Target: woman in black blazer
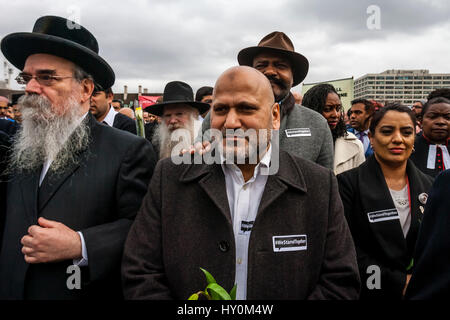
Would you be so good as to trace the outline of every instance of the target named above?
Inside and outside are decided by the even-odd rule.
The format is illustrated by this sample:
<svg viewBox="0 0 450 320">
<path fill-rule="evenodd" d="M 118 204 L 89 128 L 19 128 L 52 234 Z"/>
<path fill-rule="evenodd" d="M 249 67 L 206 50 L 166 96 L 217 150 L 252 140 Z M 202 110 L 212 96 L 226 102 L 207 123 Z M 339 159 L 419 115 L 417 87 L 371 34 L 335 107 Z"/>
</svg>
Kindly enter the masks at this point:
<svg viewBox="0 0 450 320">
<path fill-rule="evenodd" d="M 409 158 L 413 149 L 415 134 L 415 117 L 410 109 L 399 104 L 392 104 L 381 109 L 374 114 L 370 127 L 369 138 L 375 153 L 360 166 L 337 176 L 345 213 L 355 244 L 362 285 L 361 292 L 361 299 L 401 299 L 411 276 L 413 262 L 412 257 L 428 192 L 432 184 L 432 178 L 417 169 Z"/>
</svg>

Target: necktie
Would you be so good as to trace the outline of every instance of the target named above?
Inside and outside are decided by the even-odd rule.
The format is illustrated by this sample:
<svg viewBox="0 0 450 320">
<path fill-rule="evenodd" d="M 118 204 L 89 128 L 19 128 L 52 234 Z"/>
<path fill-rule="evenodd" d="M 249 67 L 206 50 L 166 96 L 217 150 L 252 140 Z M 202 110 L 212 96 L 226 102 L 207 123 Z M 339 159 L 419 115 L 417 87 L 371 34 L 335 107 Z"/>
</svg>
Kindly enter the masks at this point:
<svg viewBox="0 0 450 320">
<path fill-rule="evenodd" d="M 359 139 L 364 145 L 364 138 L 365 132 L 364 131 L 360 131 L 359 134 Z"/>
</svg>

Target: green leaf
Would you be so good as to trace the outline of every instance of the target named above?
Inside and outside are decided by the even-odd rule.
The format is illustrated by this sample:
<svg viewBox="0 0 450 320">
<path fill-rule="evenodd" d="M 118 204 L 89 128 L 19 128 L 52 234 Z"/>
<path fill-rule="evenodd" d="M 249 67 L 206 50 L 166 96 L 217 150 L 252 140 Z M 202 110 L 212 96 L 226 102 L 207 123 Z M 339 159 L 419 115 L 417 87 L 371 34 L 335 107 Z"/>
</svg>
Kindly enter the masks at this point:
<svg viewBox="0 0 450 320">
<path fill-rule="evenodd" d="M 205 274 L 206 278 L 208 284 L 215 283 L 217 283 L 213 276 L 206 270 L 200 267 L 201 271 Z"/>
<path fill-rule="evenodd" d="M 237 284 L 235 284 L 231 290 L 229 294 L 231 299 L 232 300 L 236 300 L 236 296 Z"/>
<path fill-rule="evenodd" d="M 408 271 L 412 269 L 414 264 L 414 260 L 412 258 L 409 265 L 406 269 L 406 271 Z"/>
<path fill-rule="evenodd" d="M 213 294 L 213 293 L 219 297 L 219 299 L 212 299 L 215 300 L 231 300 L 231 298 L 230 296 L 225 289 L 216 283 L 210 283 L 206 288 L 207 291 L 208 289 L 211 293 L 212 296 Z"/>
<path fill-rule="evenodd" d="M 208 293 L 208 292 L 206 287 L 204 292 L 203 290 L 201 293 L 201 295 L 203 295 L 209 300 L 215 300 L 213 296 Z"/>
<path fill-rule="evenodd" d="M 192 294 L 188 299 L 189 300 L 198 300 L 199 299 L 199 295 L 196 293 Z"/>
</svg>

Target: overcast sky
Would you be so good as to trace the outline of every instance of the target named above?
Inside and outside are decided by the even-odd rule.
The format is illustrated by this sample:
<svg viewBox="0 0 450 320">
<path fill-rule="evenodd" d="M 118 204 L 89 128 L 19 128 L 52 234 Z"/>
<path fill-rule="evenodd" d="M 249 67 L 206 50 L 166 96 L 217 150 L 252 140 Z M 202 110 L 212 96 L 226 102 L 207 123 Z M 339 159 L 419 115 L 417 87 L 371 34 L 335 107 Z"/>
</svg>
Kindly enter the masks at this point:
<svg viewBox="0 0 450 320">
<path fill-rule="evenodd" d="M 37 18 L 44 15 L 57 15 L 79 20 L 81 24 L 94 34 L 98 41 L 101 56 L 110 63 L 116 74 L 115 92 L 123 92 L 123 85 L 127 84 L 130 92 L 137 92 L 139 84 L 151 92 L 162 92 L 166 83 L 173 80 L 181 80 L 190 84 L 195 90 L 204 85 L 213 85 L 217 77 L 226 69 L 237 64 L 237 54 L 243 48 L 256 45 L 264 36 L 273 31 L 283 31 L 291 38 L 297 51 L 306 56 L 310 64 L 309 72 L 304 82 L 309 83 L 351 77 L 357 78 L 367 73 L 376 73 L 391 69 L 428 69 L 433 73 L 450 73 L 450 0 L 388 0 L 384 1 L 346 0 L 209 0 L 140 0 L 122 1 L 116 0 L 102 1 L 94 0 L 66 1 L 44 0 L 35 1 L 25 0 L 1 1 L 0 38 L 12 32 L 30 32 Z M 292 90 L 301 91 L 301 84 Z M 4 57 L 0 53 L 2 70 Z M 0 77 L 3 81 L 3 71 Z"/>
</svg>

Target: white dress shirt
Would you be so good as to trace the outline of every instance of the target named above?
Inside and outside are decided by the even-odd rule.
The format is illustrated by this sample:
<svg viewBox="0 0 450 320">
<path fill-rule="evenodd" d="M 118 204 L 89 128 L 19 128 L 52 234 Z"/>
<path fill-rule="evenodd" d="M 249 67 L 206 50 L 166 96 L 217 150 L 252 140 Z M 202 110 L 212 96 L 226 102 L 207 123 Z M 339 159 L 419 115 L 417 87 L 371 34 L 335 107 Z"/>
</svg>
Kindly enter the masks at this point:
<svg viewBox="0 0 450 320">
<path fill-rule="evenodd" d="M 227 195 L 233 224 L 233 230 L 235 238 L 236 250 L 236 258 L 235 265 L 236 269 L 235 278 L 235 282 L 237 285 L 236 300 L 246 300 L 247 284 L 248 252 L 249 239 L 252 227 L 256 217 L 264 189 L 267 181 L 270 164 L 272 147 L 270 145 L 269 149 L 255 168 L 252 178 L 245 182 L 241 170 L 234 164 L 225 164 L 225 159 L 221 156 L 222 167 L 225 177 Z"/>
<path fill-rule="evenodd" d="M 81 242 L 82 248 L 82 258 L 80 259 L 74 259 L 73 262 L 75 265 L 82 266 L 87 266 L 88 264 L 88 260 L 87 251 L 83 235 L 81 232 L 76 232 L 79 234 Z M 39 183 L 39 187 L 40 187 L 53 161 L 53 159 L 46 159 L 43 165 L 43 166 L 40 177 Z M 86 112 L 80 119 L 80 124 L 83 120 L 87 116 L 88 112 Z"/>
<path fill-rule="evenodd" d="M 114 120 L 117 113 L 118 113 L 114 108 L 110 106 L 110 108 L 108 112 L 103 121 L 105 123 L 112 127 L 113 127 Z"/>
</svg>

